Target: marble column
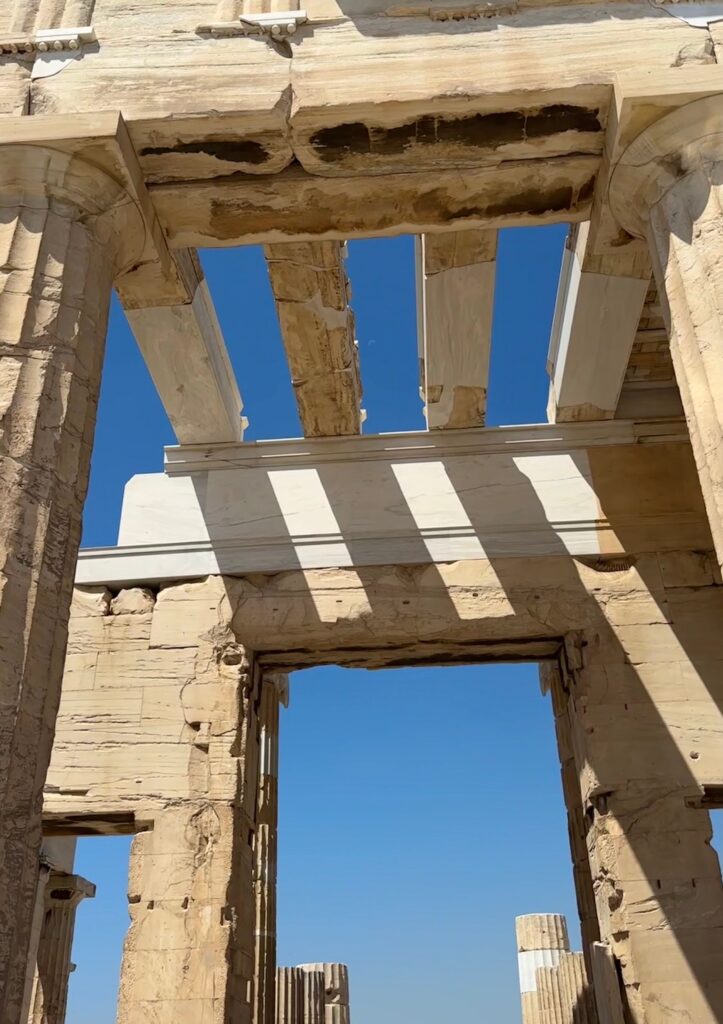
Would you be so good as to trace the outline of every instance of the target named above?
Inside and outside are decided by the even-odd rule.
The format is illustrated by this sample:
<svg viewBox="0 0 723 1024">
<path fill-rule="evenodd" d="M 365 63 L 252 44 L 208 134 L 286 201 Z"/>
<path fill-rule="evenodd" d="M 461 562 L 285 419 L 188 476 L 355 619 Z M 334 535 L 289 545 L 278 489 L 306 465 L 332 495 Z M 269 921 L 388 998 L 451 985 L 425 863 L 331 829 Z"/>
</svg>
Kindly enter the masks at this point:
<svg viewBox="0 0 723 1024">
<path fill-rule="evenodd" d="M 522 1014 L 522 1024 L 543 1024 L 541 1000 L 537 985 L 537 969 L 547 967 L 555 968 L 559 965 L 562 954 L 569 951 L 569 944 L 566 921 L 562 915 L 552 914 L 532 914 L 516 918 L 516 933 L 518 956 L 518 966 Z"/>
<path fill-rule="evenodd" d="M 77 908 L 83 899 L 95 896 L 95 886 L 80 876 L 60 871 L 52 871 L 44 890 L 45 914 L 38 951 L 36 978 L 28 1024 L 64 1024 L 67 1001 L 69 976 L 72 971 L 71 954 Z"/>
<path fill-rule="evenodd" d="M 349 971 L 346 965 L 338 963 L 309 963 L 298 966 L 306 973 L 322 973 L 324 979 L 325 995 L 325 1024 L 349 1024 L 350 1016 Z"/>
<path fill-rule="evenodd" d="M 324 973 L 320 971 L 308 971 L 304 970 L 302 982 L 302 1008 L 301 1021 L 305 1024 L 325 1024 L 326 1016 L 326 990 Z"/>
<path fill-rule="evenodd" d="M 82 158 L 38 146 L 4 145 L 0 153 L 0 410 L 2 425 L 0 448 L 0 891 L 0 1019 L 5 1024 L 20 1024 L 40 851 L 42 794 L 52 743 L 63 666 L 71 592 L 81 528 L 81 515 L 87 484 L 112 281 L 142 250 L 142 222 L 138 210 L 117 182 Z"/>
<path fill-rule="evenodd" d="M 561 954 L 559 964 L 555 967 L 541 967 L 536 970 L 537 995 L 541 1024 L 598 1024 L 592 989 L 589 983 L 583 954 L 576 952 L 565 952 Z"/>
<path fill-rule="evenodd" d="M 326 1024 L 326 990 L 324 970 L 310 970 L 305 967 L 280 967 L 276 973 L 276 1024 Z"/>
<path fill-rule="evenodd" d="M 286 677 L 264 672 L 261 678 L 261 690 L 258 714 L 259 732 L 259 770 L 254 847 L 253 876 L 256 921 L 255 934 L 253 1024 L 274 1024 L 276 1017 L 275 997 L 276 989 L 276 892 L 277 868 L 279 703 L 288 703 L 288 681 Z"/>
<path fill-rule="evenodd" d="M 303 1016 L 303 972 L 300 968 L 292 967 L 279 967 L 276 973 L 276 1024 L 302 1024 Z"/>
<path fill-rule="evenodd" d="M 655 275 L 669 328 L 671 354 L 719 563 L 723 566 L 723 93 L 686 104 L 650 126 L 627 148 L 611 174 L 610 207 L 621 226 L 631 234 L 649 241 Z"/>
</svg>

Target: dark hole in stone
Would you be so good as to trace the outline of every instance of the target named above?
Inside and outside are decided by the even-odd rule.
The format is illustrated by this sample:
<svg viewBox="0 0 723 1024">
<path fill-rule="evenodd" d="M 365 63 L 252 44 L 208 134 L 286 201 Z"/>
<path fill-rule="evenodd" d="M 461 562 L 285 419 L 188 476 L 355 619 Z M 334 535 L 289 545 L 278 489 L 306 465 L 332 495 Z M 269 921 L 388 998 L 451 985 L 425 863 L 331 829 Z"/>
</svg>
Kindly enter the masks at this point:
<svg viewBox="0 0 723 1024">
<path fill-rule="evenodd" d="M 442 144 L 491 149 L 507 144 L 554 136 L 565 132 L 598 133 L 603 129 L 597 110 L 566 104 L 554 104 L 531 113 L 522 111 L 508 111 L 473 115 L 456 118 L 428 116 L 391 128 L 373 127 L 360 122 L 347 123 L 322 129 L 314 134 L 310 140 L 322 160 L 329 162 L 354 154 L 400 155 L 413 146 L 431 146 Z"/>
<path fill-rule="evenodd" d="M 73 897 L 73 891 L 68 889 L 52 889 L 50 893 L 51 898 L 62 901 L 67 900 L 71 900 Z"/>
<path fill-rule="evenodd" d="M 255 140 L 233 139 L 214 139 L 210 138 L 196 142 L 180 143 L 175 146 L 163 147 L 146 147 L 141 150 L 141 156 L 176 154 L 202 154 L 231 163 L 244 163 L 258 165 L 263 163 L 270 157 L 266 148 Z"/>
</svg>

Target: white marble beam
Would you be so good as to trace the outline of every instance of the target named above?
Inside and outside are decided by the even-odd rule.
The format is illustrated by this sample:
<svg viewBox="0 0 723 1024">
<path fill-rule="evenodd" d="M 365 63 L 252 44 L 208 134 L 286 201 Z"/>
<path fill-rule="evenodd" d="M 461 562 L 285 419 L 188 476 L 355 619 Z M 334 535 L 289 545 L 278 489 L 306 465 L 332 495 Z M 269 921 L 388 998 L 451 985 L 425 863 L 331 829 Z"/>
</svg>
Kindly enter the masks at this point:
<svg viewBox="0 0 723 1024">
<path fill-rule="evenodd" d="M 421 389 L 428 429 L 442 429 L 481 426 L 485 420 L 494 297 L 497 238 L 497 230 L 469 230 L 440 234 L 424 234 L 416 237 L 417 318 Z"/>
<path fill-rule="evenodd" d="M 350 290 L 343 263 L 343 245 L 336 240 L 290 244 L 268 244 L 264 249 L 303 431 L 306 437 L 354 435 L 360 433 L 363 414 L 360 405 L 362 391 L 354 329 L 354 316 L 349 304 Z"/>
<path fill-rule="evenodd" d="M 647 251 L 640 243 L 629 244 L 616 253 L 597 256 L 589 251 L 589 223 L 572 227 L 564 253 L 551 336 L 547 367 L 551 382 L 548 412 L 549 422 L 609 419 L 614 417 L 650 281 L 651 268 Z"/>
<path fill-rule="evenodd" d="M 121 292 L 129 322 L 179 443 L 183 444 L 231 442 L 242 440 L 244 422 L 241 416 L 243 405 L 211 296 L 201 268 L 193 252 L 184 258 L 181 293 L 170 301 L 167 294 L 155 294 L 150 281 L 143 289 L 136 289 L 130 300 Z"/>
</svg>

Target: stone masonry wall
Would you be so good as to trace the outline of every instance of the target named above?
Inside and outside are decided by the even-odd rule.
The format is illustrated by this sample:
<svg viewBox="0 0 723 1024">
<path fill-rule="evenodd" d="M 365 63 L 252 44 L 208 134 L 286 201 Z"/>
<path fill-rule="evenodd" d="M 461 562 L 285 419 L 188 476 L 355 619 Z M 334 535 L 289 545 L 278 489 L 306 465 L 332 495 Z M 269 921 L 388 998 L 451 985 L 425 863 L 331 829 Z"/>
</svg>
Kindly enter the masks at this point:
<svg viewBox="0 0 723 1024">
<path fill-rule="evenodd" d="M 136 587 L 113 596 L 101 587 L 75 592 L 62 713 L 46 796 L 46 821 L 69 823 L 80 813 L 87 831 L 138 830 L 131 853 L 129 896 L 130 927 L 125 944 L 118 1019 L 123 1024 L 245 1024 L 250 1020 L 249 985 L 253 969 L 254 910 L 250 895 L 258 764 L 257 677 L 252 665 L 230 629 L 230 610 L 220 578 L 162 589 L 158 595 Z"/>
<path fill-rule="evenodd" d="M 131 874 L 131 926 L 126 947 L 120 1008 L 122 1024 L 228 1024 L 248 1021 L 247 987 L 253 968 L 253 819 L 258 770 L 258 676 L 243 647 L 263 653 L 264 671 L 321 662 L 398 665 L 514 657 L 519 645 L 532 643 L 560 668 L 552 677 L 568 803 L 574 818 L 576 871 L 585 895 L 586 937 L 607 944 L 616 963 L 630 1024 L 669 1024 L 687 1013 L 699 1024 L 723 1020 L 723 887 L 706 808 L 723 790 L 723 592 L 712 552 L 670 550 L 579 559 L 568 556 L 479 560 L 446 565 L 310 571 L 240 579 L 216 578 L 162 587 L 157 595 L 136 588 L 115 596 L 93 588 L 77 591 L 70 628 L 70 650 L 45 809 L 46 822 L 61 827 L 149 828 L 136 837 Z"/>
</svg>

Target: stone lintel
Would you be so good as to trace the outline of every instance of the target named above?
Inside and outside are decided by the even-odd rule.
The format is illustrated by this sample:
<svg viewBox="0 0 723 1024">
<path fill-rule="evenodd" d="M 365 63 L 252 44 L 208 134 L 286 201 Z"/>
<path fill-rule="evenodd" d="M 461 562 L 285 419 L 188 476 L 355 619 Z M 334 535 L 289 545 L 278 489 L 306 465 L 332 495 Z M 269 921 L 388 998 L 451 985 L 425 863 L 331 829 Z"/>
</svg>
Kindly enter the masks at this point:
<svg viewBox="0 0 723 1024">
<path fill-rule="evenodd" d="M 707 548 L 710 542 L 683 420 L 630 422 L 621 421 L 380 436 L 170 449 L 168 453 L 170 474 L 136 475 L 126 487 L 118 547 L 81 553 L 76 580 L 79 584 L 119 584 L 224 575 L 395 564 L 419 564 L 561 554 L 592 557 L 679 547 Z"/>
</svg>

